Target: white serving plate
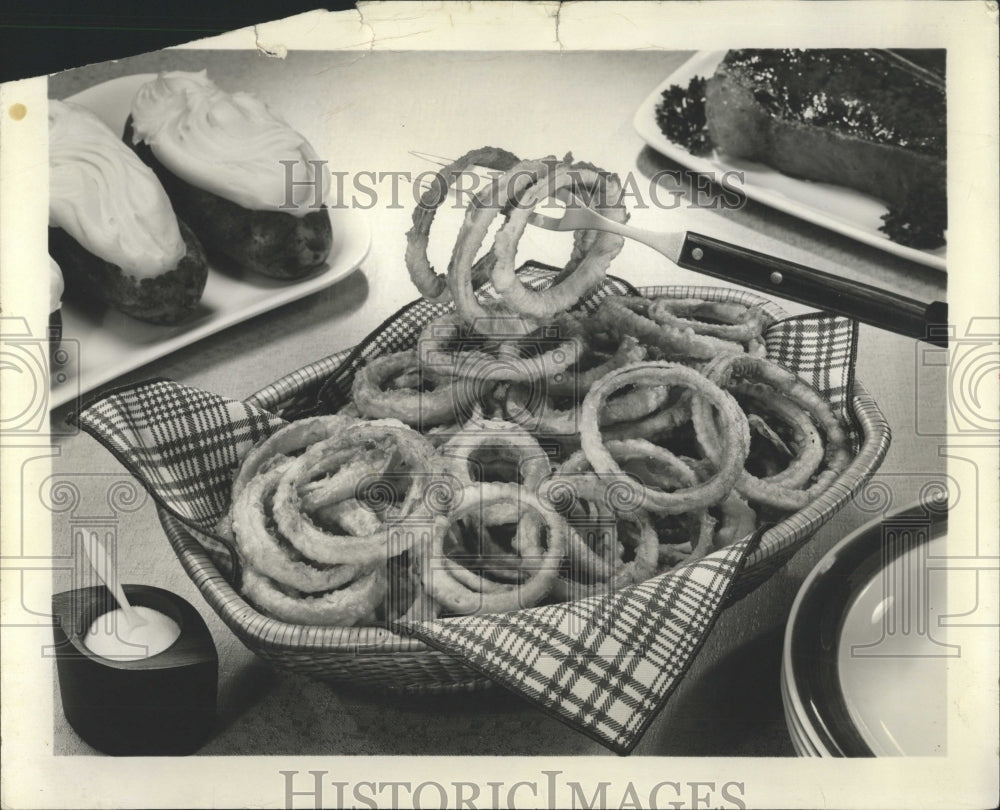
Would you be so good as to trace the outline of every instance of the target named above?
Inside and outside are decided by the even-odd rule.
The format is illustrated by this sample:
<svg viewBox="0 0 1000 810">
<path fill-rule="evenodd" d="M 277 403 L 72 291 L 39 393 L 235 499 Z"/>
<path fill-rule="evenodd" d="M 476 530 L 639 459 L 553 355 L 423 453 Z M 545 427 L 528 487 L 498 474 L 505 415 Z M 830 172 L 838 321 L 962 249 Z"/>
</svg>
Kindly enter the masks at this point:
<svg viewBox="0 0 1000 810">
<path fill-rule="evenodd" d="M 201 303 L 193 316 L 182 324 L 167 326 L 148 324 L 106 307 L 65 300 L 62 305 L 63 335 L 66 361 L 52 371 L 49 408 L 56 408 L 122 375 L 238 323 L 309 295 L 330 286 L 355 270 L 367 256 L 371 242 L 371 227 L 362 212 L 347 208 L 330 208 L 334 242 L 326 269 L 304 279 L 295 281 L 280 281 L 249 272 L 241 273 L 211 267 Z M 91 109 L 116 132 L 122 132 L 135 93 L 139 86 L 153 78 L 155 74 L 138 74 L 111 80 L 87 89 L 67 99 Z"/>
<path fill-rule="evenodd" d="M 661 99 L 662 92 L 672 85 L 686 86 L 694 76 L 710 77 L 727 52 L 713 51 L 697 53 L 663 81 L 638 108 L 633 121 L 634 128 L 648 145 L 686 168 L 701 173 L 719 176 L 728 171 L 742 172 L 744 180 L 740 187 L 747 197 L 786 213 L 893 254 L 939 270 L 946 270 L 946 246 L 932 251 L 909 247 L 893 242 L 877 228 L 882 224 L 881 217 L 888 209 L 882 201 L 857 191 L 844 187 L 794 178 L 762 164 L 729 157 L 716 150 L 710 155 L 701 157 L 693 155 L 683 147 L 668 140 L 661 131 L 656 121 L 655 110 Z"/>
<path fill-rule="evenodd" d="M 864 525 L 833 547 L 807 576 L 793 603 L 786 631 L 782 667 L 782 697 L 790 736 L 799 756 L 932 756 L 946 753 L 947 729 L 947 668 L 958 649 L 947 643 L 947 630 L 940 622 L 946 611 L 946 592 L 941 577 L 931 575 L 946 558 L 947 531 L 946 504 L 940 501 L 928 501 Z"/>
</svg>

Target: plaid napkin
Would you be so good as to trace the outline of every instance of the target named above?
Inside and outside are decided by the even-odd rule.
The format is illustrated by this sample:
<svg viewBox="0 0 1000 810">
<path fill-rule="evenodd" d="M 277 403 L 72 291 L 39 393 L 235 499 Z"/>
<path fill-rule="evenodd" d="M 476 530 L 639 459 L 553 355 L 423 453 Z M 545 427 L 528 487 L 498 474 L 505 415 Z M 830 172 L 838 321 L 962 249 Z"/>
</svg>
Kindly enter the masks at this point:
<svg viewBox="0 0 1000 810">
<path fill-rule="evenodd" d="M 533 702 L 537 706 L 621 754 L 630 752 L 680 681 L 724 605 L 731 586 L 760 539 L 761 532 L 683 568 L 609 595 L 497 615 L 463 617 L 395 625 L 397 632 L 414 635 Z M 72 419 L 100 442 L 142 483 L 159 504 L 192 529 L 209 534 L 227 508 L 233 472 L 251 447 L 286 421 L 261 408 L 164 380 L 154 380 L 105 394 Z M 851 427 L 847 405 L 853 379 L 856 323 L 838 316 L 806 316 L 782 320 L 771 326 L 766 336 L 769 357 L 794 370 L 827 395 Z M 331 410 L 344 401 L 355 371 L 370 357 L 411 347 L 422 325 L 450 307 L 420 300 L 398 312 L 358 346 L 337 370 L 313 391 L 294 416 Z M 742 291 L 686 287 L 663 288 L 662 292 L 746 301 Z M 612 278 L 582 307 L 592 310 L 605 295 L 632 292 L 626 282 Z M 549 268 L 529 264 L 521 273 L 534 286 L 545 286 L 553 276 Z"/>
</svg>

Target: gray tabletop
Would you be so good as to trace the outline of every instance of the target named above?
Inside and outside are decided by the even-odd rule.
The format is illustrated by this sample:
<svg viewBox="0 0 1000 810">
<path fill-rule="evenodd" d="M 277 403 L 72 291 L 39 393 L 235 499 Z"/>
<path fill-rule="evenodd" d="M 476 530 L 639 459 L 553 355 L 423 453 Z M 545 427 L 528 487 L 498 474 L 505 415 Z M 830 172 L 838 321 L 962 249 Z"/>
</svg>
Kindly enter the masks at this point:
<svg viewBox="0 0 1000 810">
<path fill-rule="evenodd" d="M 632 115 L 650 91 L 690 55 L 680 52 L 460 53 L 291 53 L 283 61 L 248 52 L 177 50 L 69 71 L 50 78 L 50 97 L 63 98 L 117 76 L 168 69 L 201 70 L 227 90 L 248 89 L 266 100 L 309 137 L 336 172 L 419 172 L 433 167 L 410 154 L 410 149 L 451 156 L 484 144 L 502 146 L 522 156 L 572 153 L 620 174 L 631 172 L 647 186 L 656 171 L 680 168 L 645 145 L 632 128 Z M 149 499 L 115 513 L 119 570 L 124 581 L 162 586 L 187 598 L 205 617 L 219 651 L 219 726 L 201 754 L 453 754 L 532 755 L 605 754 L 607 750 L 499 688 L 476 694 L 441 697 L 392 697 L 358 688 L 335 687 L 272 668 L 249 652 L 222 624 L 186 577 L 165 538 Z M 723 615 L 684 681 L 634 752 L 639 755 L 792 756 L 778 689 L 781 641 L 790 606 L 805 575 L 832 544 L 873 516 L 852 502 L 833 518 L 779 573 Z M 402 261 L 411 197 L 407 187 L 394 202 L 388 186 L 379 185 L 379 200 L 366 212 L 373 236 L 372 250 L 358 270 L 328 289 L 223 331 L 120 378 L 115 385 L 160 375 L 227 396 L 244 397 L 294 369 L 352 345 L 415 295 Z M 651 228 L 689 227 L 928 301 L 945 298 L 945 275 L 750 201 L 739 210 L 644 207 L 633 211 L 632 223 Z M 887 485 L 894 507 L 914 501 L 927 477 L 943 475 L 945 465 L 934 428 L 944 423 L 945 388 L 924 366 L 922 347 L 915 341 L 862 326 L 856 372 L 890 421 L 895 440 L 878 475 Z M 56 548 L 69 549 L 74 520 L 107 509 L 107 488 L 128 475 L 98 443 L 84 434 L 59 438 L 55 478 L 73 481 L 82 495 L 74 510 L 55 515 Z M 636 285 L 705 282 L 639 244 L 629 243 L 611 269 Z M 55 747 L 58 754 L 94 753 L 66 726 L 56 694 Z M 432 240 L 432 250 L 448 251 L 447 217 Z M 62 423 L 64 408 L 52 417 Z"/>
</svg>

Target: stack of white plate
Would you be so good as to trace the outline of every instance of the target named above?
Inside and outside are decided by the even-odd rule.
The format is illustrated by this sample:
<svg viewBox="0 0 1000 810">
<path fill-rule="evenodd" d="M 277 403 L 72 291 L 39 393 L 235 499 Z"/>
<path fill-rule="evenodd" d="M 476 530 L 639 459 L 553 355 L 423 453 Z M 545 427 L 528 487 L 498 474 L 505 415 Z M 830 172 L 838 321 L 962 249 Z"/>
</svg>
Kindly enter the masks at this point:
<svg viewBox="0 0 1000 810">
<path fill-rule="evenodd" d="M 945 544 L 947 529 L 947 499 L 932 498 L 869 523 L 837 544 L 808 575 L 794 601 L 785 636 L 781 682 L 786 723 L 799 756 L 919 756 L 944 754 L 947 734 L 947 665 L 959 650 L 947 644 L 941 620 L 945 606 Z"/>
</svg>

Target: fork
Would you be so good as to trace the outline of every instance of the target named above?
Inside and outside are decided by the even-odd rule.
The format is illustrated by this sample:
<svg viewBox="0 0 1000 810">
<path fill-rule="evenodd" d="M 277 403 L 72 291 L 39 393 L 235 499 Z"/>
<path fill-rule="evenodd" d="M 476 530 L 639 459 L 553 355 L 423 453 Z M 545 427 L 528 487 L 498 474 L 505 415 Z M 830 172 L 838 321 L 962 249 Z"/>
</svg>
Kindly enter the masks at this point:
<svg viewBox="0 0 1000 810">
<path fill-rule="evenodd" d="M 693 232 L 650 231 L 610 220 L 568 193 L 560 196 L 566 204 L 565 213 L 559 218 L 536 212 L 530 214 L 528 220 L 534 226 L 556 231 L 589 230 L 607 231 L 644 244 L 659 252 L 678 266 L 852 318 L 883 329 L 945 347 L 947 343 L 947 303 L 939 301 L 928 304 L 879 288 L 824 272 L 780 258 Z"/>
<path fill-rule="evenodd" d="M 863 322 L 879 328 L 946 348 L 948 340 L 948 308 L 945 302 L 935 301 L 928 304 L 899 294 L 690 231 L 651 231 L 612 221 L 582 202 L 567 188 L 556 190 L 555 197 L 567 205 L 559 218 L 533 211 L 527 220 L 534 226 L 553 231 L 596 230 L 610 232 L 645 244 L 663 255 L 678 266 Z M 447 165 L 447 158 L 418 152 L 410 153 L 440 165 Z M 496 178 L 485 178 L 490 183 Z"/>
</svg>

